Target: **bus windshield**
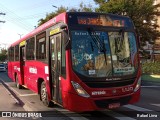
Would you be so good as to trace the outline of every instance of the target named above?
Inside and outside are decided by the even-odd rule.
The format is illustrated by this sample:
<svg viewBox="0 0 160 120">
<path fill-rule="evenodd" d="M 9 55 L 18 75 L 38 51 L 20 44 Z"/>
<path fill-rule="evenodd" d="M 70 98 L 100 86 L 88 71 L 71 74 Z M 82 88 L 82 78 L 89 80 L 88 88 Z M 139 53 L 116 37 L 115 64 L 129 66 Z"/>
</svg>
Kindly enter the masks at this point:
<svg viewBox="0 0 160 120">
<path fill-rule="evenodd" d="M 132 32 L 114 32 L 96 31 L 92 31 L 90 32 L 86 30 L 87 31 L 78 30 L 75 30 L 71 31 L 72 40 L 71 44 L 72 48 L 71 52 L 72 54 L 72 64 L 73 70 L 80 74 L 84 76 L 91 77 L 109 77 L 116 76 L 131 75 L 135 73 L 138 66 L 137 55 L 136 39 L 134 33 Z"/>
</svg>

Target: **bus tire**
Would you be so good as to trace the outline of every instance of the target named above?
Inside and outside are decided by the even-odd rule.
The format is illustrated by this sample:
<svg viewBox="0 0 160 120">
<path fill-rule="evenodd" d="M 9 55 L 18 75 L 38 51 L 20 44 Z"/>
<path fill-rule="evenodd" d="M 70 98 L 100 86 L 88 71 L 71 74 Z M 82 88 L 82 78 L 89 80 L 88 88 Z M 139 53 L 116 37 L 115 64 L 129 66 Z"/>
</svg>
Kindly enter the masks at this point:
<svg viewBox="0 0 160 120">
<path fill-rule="evenodd" d="M 18 76 L 16 74 L 16 86 L 18 89 L 22 89 L 22 85 L 19 84 L 18 80 Z"/>
<path fill-rule="evenodd" d="M 45 82 L 43 81 L 41 85 L 40 94 L 40 98 L 45 106 L 50 107 L 51 107 L 55 104 L 53 102 L 48 100 L 47 90 Z"/>
</svg>

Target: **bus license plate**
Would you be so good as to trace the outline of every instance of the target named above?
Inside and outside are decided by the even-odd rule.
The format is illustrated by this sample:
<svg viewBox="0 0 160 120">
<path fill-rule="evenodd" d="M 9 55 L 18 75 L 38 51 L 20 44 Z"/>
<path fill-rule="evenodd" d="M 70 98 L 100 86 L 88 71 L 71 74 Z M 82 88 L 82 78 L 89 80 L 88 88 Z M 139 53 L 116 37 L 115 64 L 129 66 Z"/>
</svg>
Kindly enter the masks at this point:
<svg viewBox="0 0 160 120">
<path fill-rule="evenodd" d="M 120 107 L 120 103 L 111 103 L 113 104 L 109 104 L 109 109 L 112 109 Z"/>
</svg>

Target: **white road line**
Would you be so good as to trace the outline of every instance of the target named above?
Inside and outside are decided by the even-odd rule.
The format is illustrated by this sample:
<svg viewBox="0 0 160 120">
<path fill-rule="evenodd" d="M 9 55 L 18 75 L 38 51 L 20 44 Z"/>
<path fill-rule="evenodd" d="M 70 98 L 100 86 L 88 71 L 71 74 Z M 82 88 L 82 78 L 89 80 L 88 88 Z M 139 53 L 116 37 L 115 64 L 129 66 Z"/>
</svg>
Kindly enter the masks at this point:
<svg viewBox="0 0 160 120">
<path fill-rule="evenodd" d="M 147 112 L 150 111 L 148 112 L 152 111 L 154 110 L 152 110 L 140 107 L 133 105 L 124 105 L 124 107 L 138 111 L 145 112 Z"/>
<path fill-rule="evenodd" d="M 120 120 L 136 120 L 136 119 L 126 116 L 122 114 L 120 114 L 116 112 L 110 111 L 112 110 L 102 110 L 104 111 L 100 111 L 107 115 L 117 119 Z"/>
<path fill-rule="evenodd" d="M 149 114 L 151 113 L 152 115 L 152 113 L 157 115 L 159 118 L 160 114 L 160 113 L 156 111 L 144 108 L 133 105 L 125 105 L 124 107 L 135 110 L 136 111 L 138 111 Z M 155 119 L 156 119 L 156 118 L 155 117 Z"/>
<path fill-rule="evenodd" d="M 64 115 L 68 116 L 70 119 L 75 120 L 90 120 L 74 112 L 72 112 L 68 110 L 64 109 L 54 108 L 56 110 L 62 113 L 63 115 L 63 111 L 70 113 L 75 115 L 75 117 L 73 117 L 67 114 Z"/>
<path fill-rule="evenodd" d="M 158 107 L 160 107 L 160 104 L 150 104 Z"/>
<path fill-rule="evenodd" d="M 32 94 L 19 94 L 19 96 L 28 96 L 39 95 L 35 93 L 34 93 Z"/>
<path fill-rule="evenodd" d="M 104 113 L 102 114 L 105 114 L 111 117 L 115 118 L 119 120 L 136 120 L 136 119 L 129 117 L 125 116 L 125 115 L 114 112 L 110 110 L 105 109 L 107 110 L 102 110 L 100 111 Z M 66 111 L 64 112 L 68 111 L 70 113 L 75 115 L 75 117 L 72 117 L 66 114 L 64 115 L 66 115 L 70 118 L 74 120 L 90 120 L 74 112 L 71 112 L 67 110 L 66 109 L 62 109 L 55 108 L 56 110 L 62 112 L 62 114 L 64 110 Z"/>
<path fill-rule="evenodd" d="M 143 88 L 153 88 L 160 87 L 160 86 L 140 86 Z"/>
</svg>

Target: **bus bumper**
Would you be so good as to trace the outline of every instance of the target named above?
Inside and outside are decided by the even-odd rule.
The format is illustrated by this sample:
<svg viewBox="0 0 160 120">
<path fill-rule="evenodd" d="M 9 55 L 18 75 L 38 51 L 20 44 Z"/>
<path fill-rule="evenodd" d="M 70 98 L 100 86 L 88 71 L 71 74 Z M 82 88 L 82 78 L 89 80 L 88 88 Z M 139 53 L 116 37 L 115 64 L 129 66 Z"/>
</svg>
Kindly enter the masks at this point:
<svg viewBox="0 0 160 120">
<path fill-rule="evenodd" d="M 103 97 L 99 98 L 87 98 L 76 95 L 77 94 L 68 93 L 69 97 L 68 95 L 68 100 L 67 100 L 68 102 L 66 108 L 70 110 L 71 111 L 77 112 L 92 111 L 106 109 L 111 109 L 119 107 L 123 105 L 130 104 L 132 104 L 138 102 L 140 97 L 140 88 L 138 91 L 130 95 L 124 96 L 118 96 L 110 98 Z M 117 106 L 112 106 L 115 105 Z M 113 107 L 110 107 L 111 106 Z"/>
</svg>

